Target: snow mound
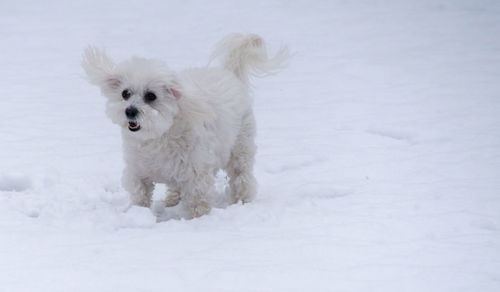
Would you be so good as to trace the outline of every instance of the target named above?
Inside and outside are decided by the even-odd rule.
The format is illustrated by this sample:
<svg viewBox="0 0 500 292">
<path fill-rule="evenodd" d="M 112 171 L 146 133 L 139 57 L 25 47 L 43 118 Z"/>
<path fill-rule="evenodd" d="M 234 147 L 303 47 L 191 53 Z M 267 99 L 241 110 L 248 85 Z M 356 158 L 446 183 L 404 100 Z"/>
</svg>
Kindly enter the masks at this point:
<svg viewBox="0 0 500 292">
<path fill-rule="evenodd" d="M 21 192 L 26 190 L 32 187 L 33 183 L 31 178 L 28 176 L 23 174 L 17 173 L 11 173 L 9 174 L 4 174 L 0 175 L 0 191 L 8 191 Z"/>
<path fill-rule="evenodd" d="M 157 220 L 149 208 L 140 207 L 136 206 L 133 206 L 127 210 L 121 217 L 120 223 L 120 227 L 125 228 L 150 228 L 155 225 Z"/>
</svg>

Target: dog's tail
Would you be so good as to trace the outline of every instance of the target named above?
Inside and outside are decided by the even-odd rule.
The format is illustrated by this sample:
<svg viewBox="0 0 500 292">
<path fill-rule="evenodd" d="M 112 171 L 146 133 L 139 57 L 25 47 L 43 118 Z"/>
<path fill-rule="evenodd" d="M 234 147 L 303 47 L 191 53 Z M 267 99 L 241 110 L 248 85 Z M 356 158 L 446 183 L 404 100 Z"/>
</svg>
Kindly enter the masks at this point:
<svg viewBox="0 0 500 292">
<path fill-rule="evenodd" d="M 248 35 L 236 34 L 231 34 L 220 41 L 212 55 L 211 60 L 218 59 L 221 61 L 223 67 L 232 72 L 245 84 L 248 85 L 250 76 L 264 76 L 276 73 L 286 65 L 289 59 L 288 48 L 282 47 L 272 58 L 268 57 L 266 48 L 264 42 L 260 36 L 253 34 Z"/>
</svg>

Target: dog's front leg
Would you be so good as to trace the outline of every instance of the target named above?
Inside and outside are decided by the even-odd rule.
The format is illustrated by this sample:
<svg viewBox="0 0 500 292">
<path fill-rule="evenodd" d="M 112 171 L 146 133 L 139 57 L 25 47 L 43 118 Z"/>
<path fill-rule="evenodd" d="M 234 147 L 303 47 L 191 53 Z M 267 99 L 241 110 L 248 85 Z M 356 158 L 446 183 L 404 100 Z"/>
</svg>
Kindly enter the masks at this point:
<svg viewBox="0 0 500 292">
<path fill-rule="evenodd" d="M 154 189 L 154 184 L 149 180 L 142 178 L 138 176 L 132 172 L 125 170 L 122 179 L 122 184 L 125 190 L 129 192 L 131 200 L 131 205 L 135 205 L 149 208 L 151 205 L 152 194 Z"/>
<path fill-rule="evenodd" d="M 199 217 L 209 213 L 211 209 L 210 198 L 215 190 L 214 185 L 214 175 L 209 171 L 205 172 L 196 174 L 198 175 L 193 175 L 192 178 L 180 184 L 180 193 L 184 208 L 188 213 L 189 218 Z"/>
<path fill-rule="evenodd" d="M 172 207 L 178 205 L 181 199 L 180 194 L 181 193 L 177 190 L 168 188 L 167 193 L 165 201 L 165 206 L 168 207 Z"/>
</svg>

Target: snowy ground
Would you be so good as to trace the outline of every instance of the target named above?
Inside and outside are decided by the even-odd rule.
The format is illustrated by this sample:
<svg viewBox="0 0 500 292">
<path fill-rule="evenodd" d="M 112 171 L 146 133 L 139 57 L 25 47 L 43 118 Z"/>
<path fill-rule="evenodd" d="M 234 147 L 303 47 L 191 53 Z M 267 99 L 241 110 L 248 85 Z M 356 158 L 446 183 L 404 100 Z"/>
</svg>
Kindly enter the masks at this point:
<svg viewBox="0 0 500 292">
<path fill-rule="evenodd" d="M 4 1 L 0 2 L 0 246 L 0 291 L 433 291 L 500 291 L 500 5 L 498 1 L 249 1 L 238 3 L 231 1 L 84 1 Z M 256 174 L 260 184 L 258 199 L 254 203 L 215 209 L 210 215 L 190 221 L 180 220 L 157 221 L 151 210 L 138 208 L 122 213 L 128 197 L 120 185 L 122 163 L 119 130 L 104 117 L 104 97 L 85 81 L 79 63 L 83 48 L 90 43 L 103 47 L 118 60 L 134 55 L 166 59 L 174 69 L 205 64 L 213 44 L 229 32 L 255 32 L 267 39 L 272 50 L 287 43 L 295 55 L 289 67 L 279 75 L 255 81 L 255 105 L 259 130 Z M 171 210 L 161 210 L 159 201 L 154 209 L 168 215 Z M 154 196 L 162 200 L 161 187 Z"/>
</svg>

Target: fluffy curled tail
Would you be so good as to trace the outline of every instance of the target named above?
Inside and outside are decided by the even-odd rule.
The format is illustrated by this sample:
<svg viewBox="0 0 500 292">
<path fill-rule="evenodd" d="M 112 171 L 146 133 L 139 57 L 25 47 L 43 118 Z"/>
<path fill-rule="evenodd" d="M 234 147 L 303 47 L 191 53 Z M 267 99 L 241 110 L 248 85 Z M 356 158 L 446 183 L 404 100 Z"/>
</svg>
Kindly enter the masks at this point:
<svg viewBox="0 0 500 292">
<path fill-rule="evenodd" d="M 275 73 L 287 65 L 289 58 L 289 54 L 287 48 L 281 48 L 272 58 L 268 57 L 264 42 L 260 36 L 253 34 L 247 35 L 237 34 L 233 34 L 226 37 L 220 41 L 212 55 L 211 60 L 218 59 L 224 68 L 232 72 L 244 83 L 248 85 L 250 76 L 264 76 Z"/>
</svg>

